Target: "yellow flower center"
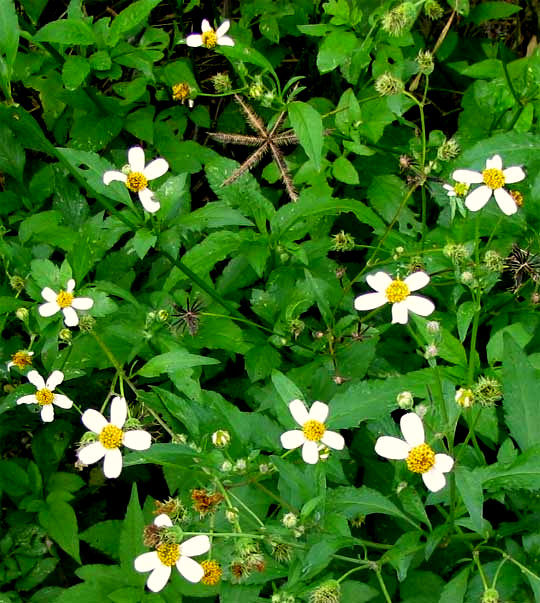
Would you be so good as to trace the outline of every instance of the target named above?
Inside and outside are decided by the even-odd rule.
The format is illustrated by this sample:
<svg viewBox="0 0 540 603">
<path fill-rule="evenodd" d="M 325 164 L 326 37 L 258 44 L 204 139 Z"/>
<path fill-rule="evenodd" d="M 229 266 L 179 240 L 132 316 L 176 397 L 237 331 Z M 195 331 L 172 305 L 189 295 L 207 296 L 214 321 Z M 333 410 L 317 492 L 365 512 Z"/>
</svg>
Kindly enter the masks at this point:
<svg viewBox="0 0 540 603">
<path fill-rule="evenodd" d="M 215 48 L 215 47 L 217 43 L 217 36 L 214 30 L 212 29 L 210 30 L 202 33 L 201 38 L 202 36 L 202 42 L 205 47 L 210 49 Z"/>
<path fill-rule="evenodd" d="M 385 294 L 387 298 L 390 303 L 395 303 L 404 301 L 409 295 L 410 291 L 407 285 L 402 281 L 398 279 L 393 281 L 386 289 Z"/>
<path fill-rule="evenodd" d="M 32 364 L 32 355 L 25 351 L 19 351 L 11 356 L 11 360 L 14 365 L 20 369 L 23 369 L 24 367 Z"/>
<path fill-rule="evenodd" d="M 416 473 L 425 473 L 431 469 L 435 462 L 435 453 L 431 447 L 427 444 L 424 443 L 411 449 L 406 460 L 407 464 L 409 470 Z"/>
<path fill-rule="evenodd" d="M 201 581 L 202 583 L 209 586 L 213 586 L 219 583 L 222 575 L 222 571 L 221 567 L 219 563 L 213 560 L 206 560 L 201 562 L 204 571 L 204 575 Z"/>
<path fill-rule="evenodd" d="M 123 430 L 114 425 L 110 424 L 104 427 L 99 436 L 99 440 L 103 447 L 107 449 L 113 449 L 117 448 L 121 445 L 123 438 Z"/>
<path fill-rule="evenodd" d="M 147 187 L 147 178 L 140 172 L 136 172 L 134 171 L 129 173 L 127 177 L 126 186 L 130 191 L 135 192 L 139 192 Z"/>
<path fill-rule="evenodd" d="M 57 304 L 62 308 L 70 307 L 74 298 L 73 294 L 62 290 L 59 293 L 56 300 Z"/>
<path fill-rule="evenodd" d="M 169 543 L 165 543 L 158 546 L 156 550 L 159 559 L 163 565 L 168 566 L 172 566 L 176 563 L 180 556 L 180 546 L 177 544 Z"/>
<path fill-rule="evenodd" d="M 483 178 L 483 182 L 490 188 L 494 190 L 498 189 L 504 186 L 505 182 L 505 178 L 503 173 L 501 170 L 494 168 L 490 168 L 482 171 Z"/>
<path fill-rule="evenodd" d="M 523 205 L 523 194 L 516 190 L 511 190 L 513 191 L 509 191 L 510 194 L 518 207 L 522 207 Z"/>
<path fill-rule="evenodd" d="M 181 82 L 183 83 L 178 83 L 172 86 L 173 100 L 178 101 L 185 101 L 189 96 L 191 92 L 191 87 L 185 82 Z"/>
<path fill-rule="evenodd" d="M 35 395 L 39 405 L 43 406 L 46 405 L 52 404 L 54 395 L 49 389 L 44 388 L 37 391 Z"/>
<path fill-rule="evenodd" d="M 313 441 L 317 442 L 321 440 L 326 430 L 325 425 L 319 421 L 313 420 L 308 420 L 303 426 L 303 433 L 307 440 Z"/>
<path fill-rule="evenodd" d="M 469 185 L 465 183 L 457 182 L 454 186 L 454 191 L 458 197 L 459 195 L 460 197 L 465 196 L 468 191 L 469 187 Z"/>
</svg>

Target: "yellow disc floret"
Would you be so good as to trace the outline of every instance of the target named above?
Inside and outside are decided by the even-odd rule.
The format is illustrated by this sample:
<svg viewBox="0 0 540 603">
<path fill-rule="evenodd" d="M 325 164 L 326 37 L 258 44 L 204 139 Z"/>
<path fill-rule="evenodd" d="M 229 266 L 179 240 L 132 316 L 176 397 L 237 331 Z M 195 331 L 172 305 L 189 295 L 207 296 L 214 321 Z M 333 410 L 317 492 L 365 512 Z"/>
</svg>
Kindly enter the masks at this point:
<svg viewBox="0 0 540 603">
<path fill-rule="evenodd" d="M 123 431 L 118 427 L 114 425 L 110 424 L 104 427 L 99 436 L 99 440 L 103 447 L 107 449 L 111 449 L 118 448 L 122 444 L 123 436 Z"/>
<path fill-rule="evenodd" d="M 498 189 L 504 186 L 505 182 L 505 177 L 502 171 L 498 169 L 494 168 L 490 168 L 482 171 L 483 178 L 483 182 L 490 188 L 494 190 Z"/>
<path fill-rule="evenodd" d="M 456 182 L 453 188 L 455 193 L 457 196 L 461 197 L 465 196 L 469 189 L 469 185 L 465 183 L 460 182 Z"/>
<path fill-rule="evenodd" d="M 175 565 L 180 556 L 180 547 L 178 544 L 170 543 L 165 543 L 158 546 L 156 550 L 158 557 L 162 564 L 169 567 Z"/>
<path fill-rule="evenodd" d="M 431 447 L 427 444 L 424 443 L 411 449 L 406 460 L 407 464 L 409 470 L 416 473 L 425 473 L 431 469 L 435 463 L 435 453 Z"/>
<path fill-rule="evenodd" d="M 202 36 L 202 42 L 203 46 L 210 49 L 215 48 L 215 47 L 217 43 L 217 36 L 214 30 L 212 29 L 210 30 L 202 33 L 201 38 Z"/>
<path fill-rule="evenodd" d="M 190 96 L 191 92 L 191 88 L 187 82 L 182 82 L 176 84 L 172 86 L 173 100 L 182 102 L 186 100 Z"/>
<path fill-rule="evenodd" d="M 407 285 L 402 281 L 398 279 L 393 281 L 386 289 L 385 294 L 387 298 L 390 303 L 395 303 L 404 301 L 409 295 L 410 291 Z"/>
<path fill-rule="evenodd" d="M 32 354 L 26 351 L 19 351 L 11 356 L 11 361 L 17 368 L 21 369 L 32 364 Z"/>
<path fill-rule="evenodd" d="M 202 583 L 209 586 L 214 586 L 219 583 L 222 575 L 222 570 L 220 564 L 214 560 L 206 560 L 201 562 L 204 571 L 204 575 L 201 581 Z"/>
<path fill-rule="evenodd" d="M 47 388 L 42 389 L 37 391 L 35 395 L 39 405 L 43 406 L 47 405 L 52 404 L 54 398 L 54 394 Z"/>
<path fill-rule="evenodd" d="M 60 308 L 65 308 L 70 307 L 74 298 L 74 294 L 61 290 L 57 296 L 57 297 L 56 301 Z"/>
<path fill-rule="evenodd" d="M 139 192 L 147 188 L 147 178 L 140 172 L 131 171 L 127 177 L 126 186 L 130 191 L 135 192 Z"/>
<path fill-rule="evenodd" d="M 524 206 L 523 205 L 524 198 L 523 196 L 520 192 L 516 190 L 511 190 L 513 191 L 509 191 L 509 192 L 517 206 L 520 207 Z"/>
<path fill-rule="evenodd" d="M 325 425 L 319 421 L 313 420 L 309 420 L 304 423 L 303 428 L 303 433 L 306 439 L 308 440 L 317 442 L 321 440 L 326 430 Z"/>
</svg>

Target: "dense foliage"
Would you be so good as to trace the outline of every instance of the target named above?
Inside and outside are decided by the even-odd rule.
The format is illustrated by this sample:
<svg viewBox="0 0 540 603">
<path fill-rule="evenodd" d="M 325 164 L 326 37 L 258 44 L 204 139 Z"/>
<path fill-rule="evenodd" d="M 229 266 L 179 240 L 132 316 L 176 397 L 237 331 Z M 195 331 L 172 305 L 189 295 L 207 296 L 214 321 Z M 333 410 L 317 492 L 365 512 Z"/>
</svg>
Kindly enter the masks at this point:
<svg viewBox="0 0 540 603">
<path fill-rule="evenodd" d="M 2 272 L 0 298 L 3 397 L 0 403 L 0 601 L 14 603 L 177 602 L 270 603 L 540 603 L 540 424 L 538 420 L 540 264 L 540 59 L 537 2 L 298 0 L 183 1 L 179 0 L 0 0 L 0 200 Z"/>
</svg>

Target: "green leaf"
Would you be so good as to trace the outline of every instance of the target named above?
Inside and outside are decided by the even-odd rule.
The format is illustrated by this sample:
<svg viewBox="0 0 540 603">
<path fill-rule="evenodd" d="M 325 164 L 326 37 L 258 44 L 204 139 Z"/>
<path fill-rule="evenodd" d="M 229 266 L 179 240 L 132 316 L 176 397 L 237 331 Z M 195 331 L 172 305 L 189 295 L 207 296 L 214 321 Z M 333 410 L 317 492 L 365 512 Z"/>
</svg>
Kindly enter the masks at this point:
<svg viewBox="0 0 540 603">
<path fill-rule="evenodd" d="M 96 40 L 94 32 L 91 26 L 85 21 L 73 19 L 62 19 L 48 23 L 35 34 L 34 39 L 38 42 L 47 42 L 61 44 L 66 46 L 81 45 L 81 46 L 95 44 Z"/>
<path fill-rule="evenodd" d="M 28 477 L 26 472 L 19 464 L 12 460 L 6 460 L 0 459 L 0 491 L 7 493 L 10 497 L 18 498 L 29 492 L 30 486 Z"/>
<path fill-rule="evenodd" d="M 157 236 L 145 228 L 137 230 L 133 239 L 132 238 L 132 243 L 136 253 L 139 258 L 142 259 L 146 256 L 147 252 L 154 246 L 157 240 Z"/>
<path fill-rule="evenodd" d="M 138 0 L 128 6 L 116 16 L 111 25 L 108 43 L 111 46 L 115 46 L 122 35 L 137 27 L 147 20 L 150 13 L 162 0 Z"/>
<path fill-rule="evenodd" d="M 256 345 L 249 350 L 245 355 L 245 364 L 248 375 L 252 383 L 263 379 L 272 374 L 273 369 L 277 369 L 281 363 L 281 357 L 278 351 L 270 345 L 264 345 L 262 346 Z"/>
<path fill-rule="evenodd" d="M 59 498 L 56 493 L 51 493 L 47 498 L 44 504 L 44 508 L 39 512 L 39 521 L 41 526 L 47 531 L 49 535 L 63 550 L 80 563 L 78 529 L 76 516 L 72 507 L 67 503 Z"/>
<path fill-rule="evenodd" d="M 471 322 L 475 312 L 475 306 L 474 302 L 470 301 L 466 301 L 457 308 L 456 316 L 459 339 L 462 343 L 465 339 Z"/>
<path fill-rule="evenodd" d="M 524 351 L 510 335 L 504 334 L 503 383 L 504 398 L 503 403 L 506 422 L 512 436 L 523 451 L 540 444 L 540 423 L 538 419 L 538 395 L 537 391 L 538 383 L 537 373 L 531 365 Z"/>
<path fill-rule="evenodd" d="M 138 497 L 137 485 L 134 483 L 132 486 L 131 494 L 126 513 L 119 536 L 119 544 L 120 564 L 123 570 L 137 575 L 133 568 L 133 560 L 140 554 L 145 551 L 142 536 L 145 524 Z M 144 582 L 144 576 L 141 582 Z"/>
<path fill-rule="evenodd" d="M 19 41 L 19 26 L 15 7 L 14 0 L 3 0 L 0 3 L 0 80 L 5 96 L 10 99 L 9 88 L 13 67 L 17 53 Z"/>
<path fill-rule="evenodd" d="M 20 182 L 23 182 L 23 173 L 25 162 L 25 153 L 23 148 L 10 128 L 0 122 L 0 171 L 4 172 L 12 176 Z"/>
<path fill-rule="evenodd" d="M 417 528 L 419 527 L 415 522 L 400 511 L 398 507 L 377 491 L 365 486 L 359 488 L 349 487 L 339 487 L 335 489 L 331 497 L 333 511 L 345 515 L 348 519 L 352 519 L 360 515 L 381 514 L 388 515 L 405 520 Z"/>
<path fill-rule="evenodd" d="M 477 25 L 489 20 L 493 20 L 504 19 L 523 9 L 519 6 L 500 1 L 496 1 L 492 2 L 482 2 L 472 8 L 465 22 L 471 22 Z"/>
<path fill-rule="evenodd" d="M 181 370 L 197 366 L 212 365 L 221 363 L 214 358 L 201 356 L 189 353 L 185 348 L 178 347 L 175 351 L 162 354 L 155 356 L 141 368 L 138 372 L 141 376 L 148 377 L 155 377 L 163 373 L 172 373 Z"/>
<path fill-rule="evenodd" d="M 109 556 L 115 560 L 119 560 L 119 553 L 120 545 L 118 535 L 124 523 L 119 520 L 106 520 L 95 524 L 80 534 L 80 539 L 87 543 L 97 550 Z"/>
<path fill-rule="evenodd" d="M 458 490 L 470 516 L 473 529 L 481 535 L 488 536 L 484 519 L 483 518 L 483 503 L 484 501 L 482 487 L 482 482 L 478 475 L 473 471 L 464 466 L 457 466 L 455 469 L 456 485 Z"/>
<path fill-rule="evenodd" d="M 317 56 L 317 67 L 321 73 L 327 73 L 351 59 L 351 55 L 358 43 L 357 37 L 353 33 L 344 31 L 340 29 L 331 33 L 323 40 Z"/>
<path fill-rule="evenodd" d="M 321 115 L 309 104 L 297 101 L 288 104 L 288 114 L 292 127 L 307 155 L 313 161 L 316 170 L 320 170 L 322 160 L 323 138 L 323 127 Z"/>
<path fill-rule="evenodd" d="M 62 80 L 67 90 L 75 90 L 81 86 L 90 71 L 90 65 L 87 59 L 79 55 L 71 55 L 67 56 L 62 68 Z"/>
<path fill-rule="evenodd" d="M 124 466 L 129 466 L 152 463 L 171 467 L 184 466 L 190 460 L 199 455 L 196 451 L 186 445 L 170 443 L 168 444 L 153 444 L 149 450 L 133 452 L 124 457 Z"/>
<path fill-rule="evenodd" d="M 285 405 L 288 405 L 292 400 L 297 399 L 304 400 L 304 397 L 300 389 L 296 386 L 294 382 L 292 381 L 282 373 L 273 369 L 271 379 L 275 388 Z"/>
<path fill-rule="evenodd" d="M 538 322 L 535 317 L 530 317 L 528 322 L 525 323 L 519 322 L 509 325 L 501 329 L 491 336 L 486 348 L 489 364 L 492 365 L 503 360 L 504 356 L 504 338 L 510 336 L 522 349 L 530 342 L 536 331 Z"/>
<path fill-rule="evenodd" d="M 518 456 L 516 460 L 508 467 L 508 463 L 498 462 L 482 470 L 483 482 L 483 487 L 492 490 L 511 490 L 522 489 L 535 491 L 540 489 L 540 446 L 537 446 Z"/>
<path fill-rule="evenodd" d="M 438 603 L 464 603 L 464 599 L 467 588 L 468 580 L 470 569 L 469 567 L 465 567 L 443 587 L 443 590 L 439 599 Z"/>
<path fill-rule="evenodd" d="M 359 184 L 359 176 L 357 171 L 353 164 L 344 156 L 339 156 L 334 162 L 332 166 L 332 171 L 335 178 L 340 181 L 352 185 Z"/>
</svg>

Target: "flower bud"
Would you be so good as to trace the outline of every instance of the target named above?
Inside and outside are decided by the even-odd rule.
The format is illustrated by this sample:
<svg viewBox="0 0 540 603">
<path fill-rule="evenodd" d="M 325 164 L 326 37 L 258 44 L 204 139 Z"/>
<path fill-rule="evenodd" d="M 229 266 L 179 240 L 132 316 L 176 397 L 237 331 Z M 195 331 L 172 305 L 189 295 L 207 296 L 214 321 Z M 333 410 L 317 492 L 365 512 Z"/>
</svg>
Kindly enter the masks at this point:
<svg viewBox="0 0 540 603">
<path fill-rule="evenodd" d="M 474 396 L 473 391 L 469 388 L 459 388 L 456 392 L 455 396 L 455 400 L 458 405 L 464 408 L 470 408 L 474 403 Z"/>
<path fill-rule="evenodd" d="M 58 335 L 59 340 L 65 343 L 71 343 L 72 337 L 72 333 L 69 328 L 64 328 L 62 329 L 61 329 Z"/>
<path fill-rule="evenodd" d="M 19 293 L 23 290 L 25 285 L 25 281 L 22 277 L 15 275 L 10 277 L 9 282 L 10 280 L 10 285 L 15 291 Z"/>
<path fill-rule="evenodd" d="M 355 250 L 354 249 L 356 245 L 353 236 L 341 230 L 340 232 L 332 236 L 333 241 L 333 245 L 332 249 L 339 252 Z"/>
<path fill-rule="evenodd" d="M 397 395 L 397 402 L 398 406 L 402 409 L 409 410 L 413 408 L 414 404 L 413 394 L 409 391 L 403 391 Z"/>
<path fill-rule="evenodd" d="M 16 310 L 15 314 L 17 318 L 23 322 L 27 321 L 29 316 L 29 312 L 27 308 L 23 307 L 21 307 Z"/>
<path fill-rule="evenodd" d="M 481 603 L 500 603 L 501 600 L 499 594 L 497 590 L 493 588 L 489 588 L 484 591 L 484 592 L 482 596 Z"/>
<path fill-rule="evenodd" d="M 224 448 L 228 446 L 230 442 L 231 438 L 230 433 L 225 430 L 218 430 L 212 434 L 211 438 L 214 445 L 219 448 Z"/>
<path fill-rule="evenodd" d="M 282 519 L 282 523 L 285 527 L 290 529 L 296 527 L 298 520 L 298 518 L 294 513 L 290 512 L 284 515 Z"/>
<path fill-rule="evenodd" d="M 226 73 L 218 73 L 211 77 L 212 83 L 216 92 L 221 94 L 232 90 L 232 83 L 228 74 Z"/>
<path fill-rule="evenodd" d="M 434 321 L 428 321 L 426 325 L 427 331 L 430 333 L 435 334 L 440 332 L 440 324 L 438 321 L 432 320 Z"/>
</svg>

